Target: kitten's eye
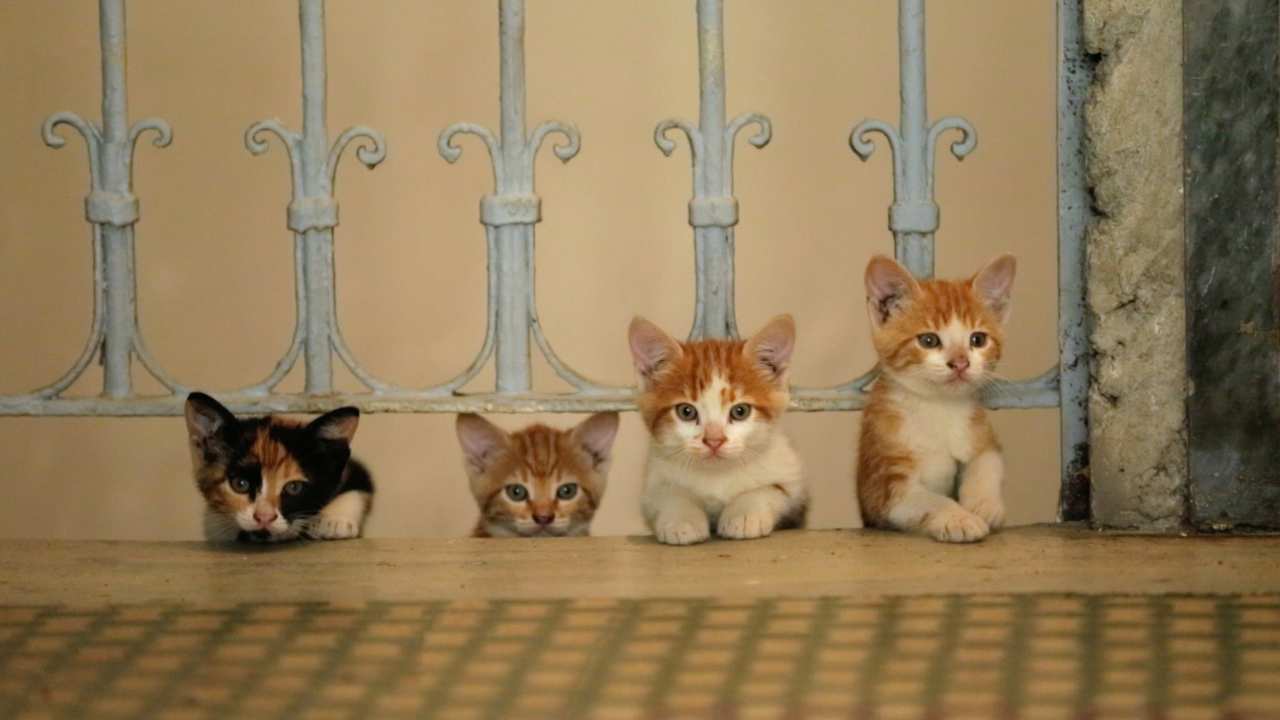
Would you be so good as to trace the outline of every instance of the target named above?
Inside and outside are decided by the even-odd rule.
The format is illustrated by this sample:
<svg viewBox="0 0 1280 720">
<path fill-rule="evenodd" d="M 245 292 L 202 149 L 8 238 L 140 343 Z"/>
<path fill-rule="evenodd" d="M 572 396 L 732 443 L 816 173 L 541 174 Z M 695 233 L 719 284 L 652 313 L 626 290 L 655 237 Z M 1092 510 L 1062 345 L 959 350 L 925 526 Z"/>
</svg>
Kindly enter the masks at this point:
<svg viewBox="0 0 1280 720">
<path fill-rule="evenodd" d="M 569 500 L 575 497 L 578 491 L 578 485 L 575 483 L 570 483 L 559 486 L 557 490 L 557 498 L 561 500 Z"/>
<path fill-rule="evenodd" d="M 970 345 L 974 348 L 981 348 L 987 346 L 988 337 L 987 333 L 981 332 L 973 332 L 970 337 Z"/>
<path fill-rule="evenodd" d="M 698 417 L 697 409 L 693 405 L 686 403 L 682 403 L 676 406 L 675 411 L 678 417 L 685 421 L 695 421 Z"/>
<path fill-rule="evenodd" d="M 928 349 L 934 349 L 941 346 L 941 338 L 935 333 L 924 333 L 917 336 L 918 344 L 922 347 Z"/>
<path fill-rule="evenodd" d="M 304 482 L 299 480 L 294 480 L 285 484 L 283 488 L 283 493 L 287 495 L 294 496 L 298 495 L 304 490 Z"/>
<path fill-rule="evenodd" d="M 518 502 L 522 502 L 526 500 L 528 496 L 528 491 L 525 486 L 517 484 L 510 484 L 505 487 L 505 491 L 508 497 L 513 501 Z"/>
<path fill-rule="evenodd" d="M 235 477 L 228 480 L 229 485 L 233 491 L 239 494 L 248 494 L 252 485 L 250 480 L 244 477 Z"/>
<path fill-rule="evenodd" d="M 741 421 L 746 419 L 750 416 L 752 408 L 749 404 L 741 403 L 733 406 L 730 411 L 730 416 L 733 421 Z"/>
</svg>

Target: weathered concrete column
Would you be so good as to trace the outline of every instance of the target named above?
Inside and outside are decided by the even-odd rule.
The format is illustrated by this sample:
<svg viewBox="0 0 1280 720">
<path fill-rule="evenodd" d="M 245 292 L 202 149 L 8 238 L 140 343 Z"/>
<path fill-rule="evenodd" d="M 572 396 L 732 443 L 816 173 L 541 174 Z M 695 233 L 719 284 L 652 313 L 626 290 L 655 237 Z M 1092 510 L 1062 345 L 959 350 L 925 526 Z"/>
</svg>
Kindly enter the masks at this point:
<svg viewBox="0 0 1280 720">
<path fill-rule="evenodd" d="M 1088 235 L 1088 307 L 1092 317 L 1093 378 L 1090 401 L 1092 516 L 1098 526 L 1168 531 L 1183 527 L 1186 515 L 1187 454 L 1186 431 L 1186 372 L 1184 276 L 1182 0 L 1084 0 L 1084 43 L 1099 61 L 1087 108 L 1088 172 L 1095 199 L 1096 220 Z"/>
</svg>

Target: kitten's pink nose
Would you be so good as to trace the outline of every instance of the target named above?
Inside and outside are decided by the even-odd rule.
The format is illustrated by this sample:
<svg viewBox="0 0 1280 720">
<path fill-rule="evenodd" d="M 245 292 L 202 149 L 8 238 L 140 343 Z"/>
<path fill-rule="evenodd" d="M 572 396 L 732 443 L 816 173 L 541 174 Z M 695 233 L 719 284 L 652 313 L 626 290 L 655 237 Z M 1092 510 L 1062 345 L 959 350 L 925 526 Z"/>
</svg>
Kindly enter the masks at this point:
<svg viewBox="0 0 1280 720">
<path fill-rule="evenodd" d="M 275 510 L 255 510 L 254 515 L 254 519 L 258 522 L 260 526 L 265 528 L 277 518 L 278 514 Z"/>
<path fill-rule="evenodd" d="M 703 443 L 713 451 L 713 452 L 718 451 L 719 448 L 725 444 L 726 438 L 722 436 L 703 436 Z"/>
<path fill-rule="evenodd" d="M 551 524 L 555 518 L 554 514 L 534 514 L 533 518 L 536 523 L 541 526 L 545 526 Z"/>
<path fill-rule="evenodd" d="M 957 357 L 949 360 L 948 359 L 947 366 L 958 373 L 961 373 L 969 368 L 970 364 L 968 359 L 965 357 Z"/>
</svg>

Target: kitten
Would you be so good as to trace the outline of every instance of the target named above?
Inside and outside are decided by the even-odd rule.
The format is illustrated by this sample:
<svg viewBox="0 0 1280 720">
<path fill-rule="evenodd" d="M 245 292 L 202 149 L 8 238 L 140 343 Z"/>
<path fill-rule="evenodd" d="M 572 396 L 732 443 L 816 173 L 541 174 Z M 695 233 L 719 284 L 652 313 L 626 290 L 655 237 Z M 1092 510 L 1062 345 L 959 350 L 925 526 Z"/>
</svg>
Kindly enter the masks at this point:
<svg viewBox="0 0 1280 720">
<path fill-rule="evenodd" d="M 980 540 L 1003 523 L 1005 512 L 1002 491 L 1004 466 L 1000 447 L 979 398 L 979 388 L 991 381 L 1004 344 L 1003 327 L 1009 316 L 1016 261 L 1012 255 L 1001 255 L 968 280 L 951 281 L 937 280 L 917 281 L 904 267 L 884 256 L 873 257 L 866 270 L 865 279 L 873 341 L 879 357 L 880 374 L 874 384 L 863 416 L 856 485 L 865 526 L 924 531 L 940 542 L 971 542 Z"/>
<path fill-rule="evenodd" d="M 630 325 L 629 338 L 634 363 L 640 377 L 639 409 L 651 435 L 642 500 L 643 515 L 660 543 L 686 545 L 708 540 L 713 525 L 720 538 L 746 539 L 766 536 L 775 530 L 803 526 L 808 492 L 803 482 L 801 462 L 778 424 L 789 402 L 787 371 L 794 346 L 795 326 L 791 316 L 783 315 L 773 319 L 750 340 L 713 340 L 679 343 L 650 322 L 637 316 Z"/>
<path fill-rule="evenodd" d="M 560 430 L 537 423 L 510 435 L 477 414 L 459 414 L 456 420 L 456 431 L 464 456 L 470 487 L 481 513 L 472 537 L 584 536 L 589 534 L 590 524 L 605 492 L 612 447 L 619 425 L 617 412 L 596 413 L 569 430 Z"/>
<path fill-rule="evenodd" d="M 350 458 L 350 443 L 358 425 L 359 411 L 352 407 L 338 408 L 306 424 L 272 416 L 240 420 L 210 396 L 195 391 L 186 400 L 185 415 L 195 481 L 206 502 L 204 532 L 209 541 L 282 541 L 304 536 L 319 539 L 358 538 L 371 504 L 373 485 L 366 467 Z"/>
</svg>

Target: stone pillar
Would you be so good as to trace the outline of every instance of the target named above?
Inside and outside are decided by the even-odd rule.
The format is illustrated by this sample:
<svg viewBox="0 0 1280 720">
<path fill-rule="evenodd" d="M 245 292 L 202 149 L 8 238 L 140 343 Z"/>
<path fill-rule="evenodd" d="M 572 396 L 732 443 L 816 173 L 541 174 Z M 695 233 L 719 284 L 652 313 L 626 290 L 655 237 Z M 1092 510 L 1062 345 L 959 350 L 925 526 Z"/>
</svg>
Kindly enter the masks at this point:
<svg viewBox="0 0 1280 720">
<path fill-rule="evenodd" d="M 1103 527 L 1169 531 L 1183 528 L 1186 516 L 1187 478 L 1183 175 L 1182 0 L 1085 0 L 1084 34 L 1087 51 L 1098 60 L 1086 113 L 1089 183 L 1093 190 L 1096 218 L 1088 234 L 1088 306 L 1091 317 L 1092 382 L 1090 395 L 1091 497 L 1093 522 Z"/>
</svg>

